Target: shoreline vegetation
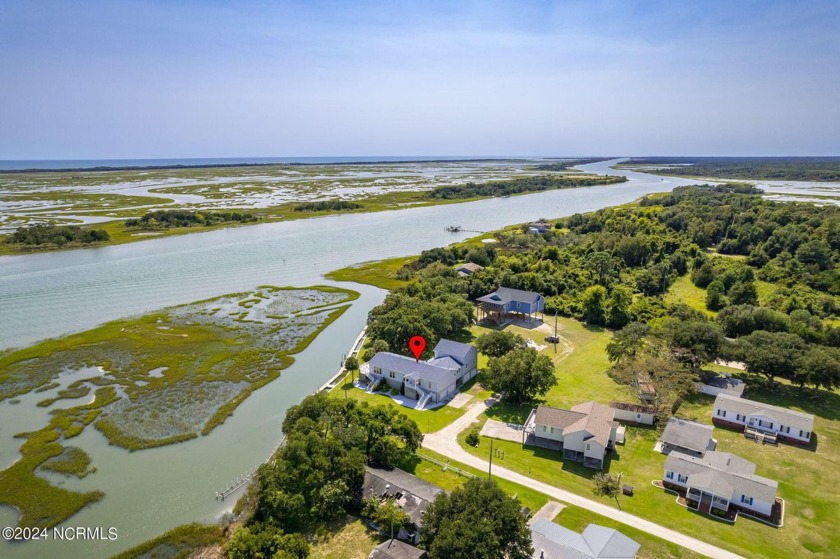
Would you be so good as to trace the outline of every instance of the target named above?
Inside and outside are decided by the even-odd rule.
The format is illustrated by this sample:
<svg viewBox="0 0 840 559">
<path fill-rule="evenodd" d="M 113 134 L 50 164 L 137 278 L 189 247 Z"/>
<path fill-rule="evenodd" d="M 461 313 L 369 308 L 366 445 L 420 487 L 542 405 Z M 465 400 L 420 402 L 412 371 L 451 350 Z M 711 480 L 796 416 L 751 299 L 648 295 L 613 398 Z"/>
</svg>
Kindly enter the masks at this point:
<svg viewBox="0 0 840 559">
<path fill-rule="evenodd" d="M 617 169 L 641 170 L 653 174 L 687 178 L 724 179 L 749 181 L 754 180 L 783 180 L 817 182 L 840 182 L 840 157 L 648 157 L 644 158 L 633 158 L 618 165 Z"/>
<path fill-rule="evenodd" d="M 61 224 L 20 226 L 15 232 L 0 236 L 0 255 L 23 255 L 36 252 L 108 246 L 215 229 L 320 217 L 340 213 L 367 213 L 444 204 L 468 202 L 490 197 L 517 195 L 556 189 L 615 184 L 626 181 L 626 177 L 576 173 L 572 174 L 530 176 L 460 185 L 439 186 L 429 190 L 393 191 L 351 200 L 332 199 L 309 202 L 290 202 L 259 209 L 232 208 L 223 210 L 203 210 L 170 208 L 148 209 L 140 219 L 124 210 L 126 219 L 117 218 L 92 225 Z M 84 216 L 114 216 L 114 212 L 96 206 L 77 213 Z"/>
<path fill-rule="evenodd" d="M 95 390 L 92 403 L 52 409 L 49 423 L 39 430 L 15 435 L 25 440 L 20 449 L 21 458 L 0 473 L 0 504 L 13 506 L 20 512 L 20 526 L 50 527 L 72 516 L 81 508 L 105 496 L 100 490 L 81 494 L 58 487 L 35 474 L 42 468 L 82 478 L 91 472 L 91 458 L 81 449 L 65 444 L 91 425 L 104 434 L 111 444 L 133 451 L 180 442 L 207 434 L 224 422 L 253 391 L 276 379 L 323 330 L 346 311 L 360 293 L 331 286 L 296 288 L 261 286 L 248 293 L 232 294 L 169 308 L 135 318 L 112 321 L 94 329 L 39 343 L 29 347 L 0 353 L 0 401 L 34 391 L 46 394 L 40 405 L 53 406 L 62 401 L 71 403 Z M 60 391 L 56 378 L 69 373 L 81 376 Z"/>
</svg>

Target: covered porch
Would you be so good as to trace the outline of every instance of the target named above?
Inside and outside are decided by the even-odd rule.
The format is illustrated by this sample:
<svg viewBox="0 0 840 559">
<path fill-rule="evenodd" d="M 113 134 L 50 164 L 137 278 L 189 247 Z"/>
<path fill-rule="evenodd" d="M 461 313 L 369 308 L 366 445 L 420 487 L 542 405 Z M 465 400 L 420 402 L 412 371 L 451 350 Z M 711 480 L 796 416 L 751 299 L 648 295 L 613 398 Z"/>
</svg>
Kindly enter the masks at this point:
<svg viewBox="0 0 840 559">
<path fill-rule="evenodd" d="M 729 499 L 715 494 L 707 489 L 695 487 L 689 487 L 686 494 L 688 508 L 692 509 L 705 514 L 712 514 L 716 516 L 724 516 L 728 513 L 730 504 Z M 712 511 L 718 511 L 717 513 Z"/>
</svg>

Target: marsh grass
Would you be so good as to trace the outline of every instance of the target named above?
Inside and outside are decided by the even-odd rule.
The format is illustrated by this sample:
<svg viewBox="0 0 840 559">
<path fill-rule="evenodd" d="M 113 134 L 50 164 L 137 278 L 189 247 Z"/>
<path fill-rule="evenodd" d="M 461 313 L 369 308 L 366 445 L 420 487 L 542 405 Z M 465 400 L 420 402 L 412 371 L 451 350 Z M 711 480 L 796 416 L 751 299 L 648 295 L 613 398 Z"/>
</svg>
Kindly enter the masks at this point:
<svg viewBox="0 0 840 559">
<path fill-rule="evenodd" d="M 334 287 L 325 288 L 289 289 L 261 287 L 258 296 L 251 292 L 175 307 L 136 318 L 111 322 L 91 330 L 0 354 L 0 400 L 47 386 L 54 387 L 61 372 L 87 367 L 102 367 L 104 375 L 76 381 L 53 397 L 38 403 L 46 407 L 62 400 L 82 397 L 96 390 L 92 403 L 51 411 L 49 424 L 40 430 L 22 434 L 21 459 L 0 474 L 0 503 L 12 505 L 21 512 L 20 526 L 51 526 L 68 518 L 84 506 L 102 497 L 101 492 L 79 493 L 64 490 L 35 475 L 38 468 L 82 476 L 89 470 L 90 458 L 80 449 L 71 449 L 62 445 L 92 424 L 112 443 L 132 451 L 175 443 L 205 435 L 224 422 L 253 391 L 277 378 L 294 360 L 293 355 L 305 349 L 320 332 L 345 312 L 358 293 Z M 305 314 L 240 324 L 228 318 L 225 309 L 244 300 L 256 301 L 249 312 L 284 298 L 286 308 Z"/>
<path fill-rule="evenodd" d="M 195 523 L 181 526 L 158 537 L 127 550 L 113 557 L 112 559 L 149 559 L 153 558 L 182 559 L 188 557 L 197 550 L 220 544 L 224 541 L 224 531 L 220 526 Z"/>
</svg>

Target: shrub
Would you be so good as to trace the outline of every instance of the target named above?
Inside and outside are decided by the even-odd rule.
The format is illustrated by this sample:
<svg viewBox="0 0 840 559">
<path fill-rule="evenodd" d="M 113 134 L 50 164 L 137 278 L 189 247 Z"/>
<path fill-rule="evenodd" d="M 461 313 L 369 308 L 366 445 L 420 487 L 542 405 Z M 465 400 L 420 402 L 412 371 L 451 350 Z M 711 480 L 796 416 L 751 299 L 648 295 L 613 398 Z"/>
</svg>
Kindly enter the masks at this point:
<svg viewBox="0 0 840 559">
<path fill-rule="evenodd" d="M 477 429 L 472 429 L 466 437 L 466 443 L 474 447 L 478 447 L 480 441 L 479 437 L 479 433 Z"/>
</svg>

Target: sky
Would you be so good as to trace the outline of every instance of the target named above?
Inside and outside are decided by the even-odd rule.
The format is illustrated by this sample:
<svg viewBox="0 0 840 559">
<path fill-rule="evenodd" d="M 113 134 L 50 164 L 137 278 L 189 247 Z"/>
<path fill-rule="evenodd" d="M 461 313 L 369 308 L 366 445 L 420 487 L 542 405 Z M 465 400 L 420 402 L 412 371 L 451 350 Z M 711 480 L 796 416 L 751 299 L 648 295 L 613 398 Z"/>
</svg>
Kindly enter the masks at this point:
<svg viewBox="0 0 840 559">
<path fill-rule="evenodd" d="M 0 0 L 0 159 L 64 159 L 409 155 L 487 156 L 686 155 L 840 155 L 840 2 L 708 1 L 639 2 L 457 1 L 312 1 L 130 0 L 80 1 Z"/>
</svg>

